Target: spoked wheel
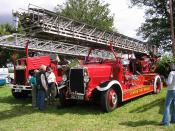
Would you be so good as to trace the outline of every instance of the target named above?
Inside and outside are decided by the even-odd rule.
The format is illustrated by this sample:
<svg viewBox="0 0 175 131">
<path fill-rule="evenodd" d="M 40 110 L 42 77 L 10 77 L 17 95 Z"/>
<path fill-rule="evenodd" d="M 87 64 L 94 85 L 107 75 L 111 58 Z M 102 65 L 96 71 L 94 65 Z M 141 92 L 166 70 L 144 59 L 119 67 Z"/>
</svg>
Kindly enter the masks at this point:
<svg viewBox="0 0 175 131">
<path fill-rule="evenodd" d="M 160 77 L 155 77 L 154 86 L 154 93 L 156 94 L 160 93 L 160 92 L 162 88 L 162 84 L 161 79 Z"/>
<path fill-rule="evenodd" d="M 116 91 L 112 88 L 111 88 L 106 91 L 102 92 L 101 97 L 101 104 L 102 108 L 105 112 L 109 112 L 113 111 L 116 107 L 118 102 L 118 99 Z"/>
</svg>

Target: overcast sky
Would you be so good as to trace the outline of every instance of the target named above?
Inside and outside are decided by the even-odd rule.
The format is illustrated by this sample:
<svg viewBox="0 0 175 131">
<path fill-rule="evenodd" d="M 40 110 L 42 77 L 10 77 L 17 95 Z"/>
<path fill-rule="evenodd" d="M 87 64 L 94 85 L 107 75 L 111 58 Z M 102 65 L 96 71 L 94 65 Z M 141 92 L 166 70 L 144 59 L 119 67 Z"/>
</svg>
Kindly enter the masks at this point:
<svg viewBox="0 0 175 131">
<path fill-rule="evenodd" d="M 142 9 L 138 9 L 137 7 L 133 8 L 128 8 L 129 0 L 103 0 L 106 2 L 110 4 L 111 13 L 114 14 L 114 25 L 116 29 L 117 29 L 119 33 L 138 39 L 141 39 L 137 36 L 136 35 L 136 29 L 140 26 L 143 21 L 144 23 L 144 10 Z M 22 8 L 27 9 L 28 4 L 30 3 L 46 8 L 52 11 L 57 4 L 61 4 L 66 0 L 0 0 L 0 23 L 9 22 L 13 22 L 12 15 L 11 16 L 13 8 L 15 10 Z"/>
</svg>

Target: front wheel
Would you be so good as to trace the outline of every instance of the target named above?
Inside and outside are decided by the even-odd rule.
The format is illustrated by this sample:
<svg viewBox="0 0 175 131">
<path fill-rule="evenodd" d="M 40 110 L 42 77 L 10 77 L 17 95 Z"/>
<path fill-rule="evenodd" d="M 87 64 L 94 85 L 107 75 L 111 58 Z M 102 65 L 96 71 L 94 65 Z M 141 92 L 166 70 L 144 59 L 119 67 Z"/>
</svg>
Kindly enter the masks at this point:
<svg viewBox="0 0 175 131">
<path fill-rule="evenodd" d="M 161 89 L 162 89 L 162 85 L 161 78 L 158 76 L 156 76 L 154 82 L 154 93 L 156 94 L 160 93 Z"/>
<path fill-rule="evenodd" d="M 66 97 L 64 93 L 62 92 L 60 92 L 59 97 L 59 99 L 61 107 L 67 107 L 75 105 L 77 102 L 76 100 L 70 99 L 66 99 Z"/>
<path fill-rule="evenodd" d="M 19 99 L 27 98 L 28 96 L 28 92 L 27 91 L 25 92 L 26 91 L 19 92 L 15 92 L 15 90 L 13 88 L 12 91 L 11 91 L 14 98 Z"/>
<path fill-rule="evenodd" d="M 116 91 L 112 88 L 108 89 L 107 91 L 101 92 L 101 103 L 102 109 L 106 112 L 111 112 L 112 111 L 117 107 L 118 99 Z"/>
</svg>

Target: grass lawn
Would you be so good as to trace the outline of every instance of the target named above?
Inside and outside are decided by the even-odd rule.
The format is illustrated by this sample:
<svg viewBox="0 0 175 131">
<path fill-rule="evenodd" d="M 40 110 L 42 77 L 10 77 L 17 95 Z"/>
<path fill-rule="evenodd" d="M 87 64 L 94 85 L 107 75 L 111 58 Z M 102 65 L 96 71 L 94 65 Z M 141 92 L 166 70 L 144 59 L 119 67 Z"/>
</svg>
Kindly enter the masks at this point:
<svg viewBox="0 0 175 131">
<path fill-rule="evenodd" d="M 57 131 L 175 131 L 175 124 L 171 124 L 169 127 L 165 126 L 160 126 L 159 124 L 162 118 L 163 109 L 165 98 L 166 92 L 166 88 L 163 89 L 160 94 L 154 95 L 156 94 L 149 94 L 125 103 L 123 104 L 114 111 L 110 113 L 103 113 L 98 106 L 95 106 L 91 104 L 80 104 L 73 107 L 67 108 L 56 108 L 56 106 L 47 106 L 44 112 L 39 111 L 31 108 L 31 99 L 23 100 L 18 100 L 14 99 L 11 95 L 10 89 L 6 87 L 0 87 L 0 131 L 7 131 L 5 130 L 14 131 L 24 131 Z"/>
</svg>

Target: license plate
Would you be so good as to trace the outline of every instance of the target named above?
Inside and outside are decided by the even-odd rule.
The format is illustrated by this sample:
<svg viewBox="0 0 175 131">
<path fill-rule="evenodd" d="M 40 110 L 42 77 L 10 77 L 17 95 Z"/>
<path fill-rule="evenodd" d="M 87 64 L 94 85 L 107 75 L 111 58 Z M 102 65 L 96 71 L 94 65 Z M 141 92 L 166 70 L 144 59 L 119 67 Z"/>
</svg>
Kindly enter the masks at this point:
<svg viewBox="0 0 175 131">
<path fill-rule="evenodd" d="M 84 99 L 84 96 L 82 95 L 71 94 L 71 99 L 75 99 L 82 100 Z"/>
<path fill-rule="evenodd" d="M 21 92 L 21 89 L 15 89 L 15 92 Z"/>
</svg>

